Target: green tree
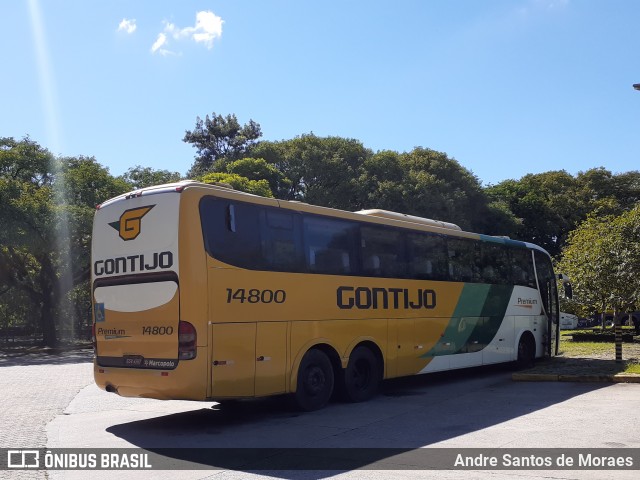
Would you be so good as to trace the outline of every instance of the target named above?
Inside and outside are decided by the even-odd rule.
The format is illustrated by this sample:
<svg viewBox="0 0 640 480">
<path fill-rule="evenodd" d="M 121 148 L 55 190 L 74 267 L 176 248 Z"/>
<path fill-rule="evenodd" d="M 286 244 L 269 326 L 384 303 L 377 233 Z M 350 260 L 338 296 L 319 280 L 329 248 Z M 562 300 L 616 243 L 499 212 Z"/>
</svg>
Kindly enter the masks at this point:
<svg viewBox="0 0 640 480">
<path fill-rule="evenodd" d="M 581 305 L 583 314 L 590 314 L 608 311 L 623 312 L 638 308 L 640 304 L 640 240 L 640 205 L 618 216 L 599 216 L 591 215 L 577 228 L 570 234 L 559 265 L 558 269 L 569 276 L 574 286 L 576 301 Z"/>
<path fill-rule="evenodd" d="M 285 195 L 290 190 L 292 182 L 280 171 L 274 165 L 267 163 L 263 158 L 245 158 L 226 164 L 222 173 L 235 174 L 253 181 L 267 180 L 270 191 L 276 194 L 276 196 Z"/>
<path fill-rule="evenodd" d="M 515 234 L 518 238 L 540 244 L 554 256 L 559 255 L 571 231 L 575 229 L 591 213 L 616 216 L 631 209 L 640 199 L 640 172 L 634 171 L 615 175 L 603 168 L 596 168 L 579 173 L 575 177 L 564 171 L 556 171 L 526 175 L 519 180 L 508 180 L 486 188 L 486 192 L 493 201 L 506 207 L 519 222 Z"/>
<path fill-rule="evenodd" d="M 172 172 L 168 170 L 155 170 L 154 168 L 138 166 L 130 168 L 127 172 L 120 177 L 123 180 L 133 188 L 131 189 L 139 189 L 162 184 L 176 182 L 181 179 L 181 175 L 177 172 Z"/>
<path fill-rule="evenodd" d="M 196 117 L 196 125 L 194 129 L 186 131 L 183 141 L 192 144 L 197 150 L 195 161 L 187 175 L 188 178 L 194 178 L 202 175 L 212 170 L 217 162 L 222 160 L 233 161 L 244 157 L 249 150 L 262 135 L 260 125 L 251 119 L 246 125 L 240 125 L 235 115 L 231 114 L 224 117 L 213 112 L 211 116 L 207 115 L 203 121 L 200 117 Z"/>
<path fill-rule="evenodd" d="M 636 171 L 615 174 L 601 167 L 577 173 L 576 180 L 581 190 L 581 198 L 587 207 L 589 212 L 598 211 L 602 214 L 618 215 L 633 208 L 640 200 L 640 172 Z"/>
<path fill-rule="evenodd" d="M 0 232 L 0 293 L 28 298 L 32 306 L 38 313 L 36 321 L 47 346 L 57 343 L 57 329 L 65 301 L 76 287 L 87 282 L 90 273 L 89 269 L 91 220 L 97 203 L 128 190 L 127 186 L 123 181 L 115 179 L 92 158 L 55 158 L 45 149 L 28 138 L 18 141 L 11 138 L 1 138 L 0 144 L 0 222 L 4 225 Z"/>
<path fill-rule="evenodd" d="M 406 183 L 406 170 L 401 163 L 400 154 L 394 151 L 380 151 L 364 160 L 357 183 L 359 194 L 359 202 L 363 208 L 377 208 L 405 213 L 406 205 L 406 198 L 408 191 Z"/>
<path fill-rule="evenodd" d="M 577 180 L 565 171 L 553 171 L 540 174 L 529 174 L 518 180 L 508 180 L 486 189 L 487 194 L 495 202 L 501 202 L 508 207 L 515 217 L 519 219 L 519 225 L 515 234 L 517 238 L 535 243 L 543 247 L 553 256 L 557 256 L 560 252 L 569 232 L 573 230 L 579 222 L 585 218 L 589 210 Z"/>
<path fill-rule="evenodd" d="M 288 140 L 277 142 L 261 142 L 251 149 L 250 155 L 255 158 L 262 158 L 277 168 L 291 183 L 289 191 L 277 191 L 279 197 L 288 200 L 298 200 L 322 206 L 351 210 L 359 208 L 357 181 L 363 162 L 373 154 L 357 140 L 338 137 L 319 137 L 311 133 Z"/>
<path fill-rule="evenodd" d="M 213 173 L 209 173 L 200 178 L 200 181 L 211 184 L 216 183 L 224 183 L 228 184 L 237 190 L 265 197 L 273 198 L 273 194 L 270 189 L 269 184 L 266 180 L 251 180 L 238 174 L 214 172 Z"/>
<path fill-rule="evenodd" d="M 367 208 L 380 208 L 455 223 L 465 229 L 490 234 L 511 235 L 515 227 L 515 222 L 507 208 L 497 203 L 491 204 L 476 176 L 443 153 L 419 147 L 409 152 L 400 154 L 392 151 L 382 151 L 365 160 L 358 183 L 360 194 L 360 203 Z"/>
</svg>

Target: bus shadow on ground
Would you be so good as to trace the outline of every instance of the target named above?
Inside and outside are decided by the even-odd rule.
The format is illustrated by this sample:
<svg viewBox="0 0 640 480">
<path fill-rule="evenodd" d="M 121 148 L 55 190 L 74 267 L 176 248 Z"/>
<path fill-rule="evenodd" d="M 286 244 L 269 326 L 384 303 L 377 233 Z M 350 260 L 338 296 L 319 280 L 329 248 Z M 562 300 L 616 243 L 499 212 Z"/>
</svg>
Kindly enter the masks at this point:
<svg viewBox="0 0 640 480">
<path fill-rule="evenodd" d="M 440 374 L 425 375 L 387 381 L 378 397 L 368 402 L 357 404 L 334 402 L 324 409 L 316 412 L 302 413 L 291 410 L 286 398 L 278 397 L 218 404 L 211 408 L 173 414 L 111 426 L 108 432 L 163 459 L 187 462 L 195 469 L 226 469 L 242 471 L 269 471 L 269 475 L 285 478 L 323 478 L 327 471 L 346 471 L 362 468 L 389 469 L 407 467 L 402 454 L 420 454 L 420 448 L 452 440 L 454 447 L 480 446 L 495 447 L 483 430 L 538 411 L 601 388 L 607 384 L 571 383 L 519 383 L 511 381 L 510 374 L 504 367 L 484 367 Z M 470 433 L 478 436 L 471 443 L 454 439 Z M 318 473 L 301 475 L 300 470 L 325 471 L 322 475 Z M 524 433 L 511 432 L 519 438 Z"/>
</svg>

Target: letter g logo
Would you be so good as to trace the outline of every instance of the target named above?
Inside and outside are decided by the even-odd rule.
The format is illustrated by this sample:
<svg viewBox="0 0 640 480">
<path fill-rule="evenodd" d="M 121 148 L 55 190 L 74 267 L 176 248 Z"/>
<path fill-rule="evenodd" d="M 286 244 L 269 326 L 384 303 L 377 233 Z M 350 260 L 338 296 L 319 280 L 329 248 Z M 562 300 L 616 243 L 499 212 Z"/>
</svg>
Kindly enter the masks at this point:
<svg viewBox="0 0 640 480">
<path fill-rule="evenodd" d="M 127 210 L 120 216 L 119 221 L 108 224 L 118 231 L 120 238 L 126 241 L 136 239 L 141 232 L 141 219 L 156 205 L 151 205 Z"/>
</svg>

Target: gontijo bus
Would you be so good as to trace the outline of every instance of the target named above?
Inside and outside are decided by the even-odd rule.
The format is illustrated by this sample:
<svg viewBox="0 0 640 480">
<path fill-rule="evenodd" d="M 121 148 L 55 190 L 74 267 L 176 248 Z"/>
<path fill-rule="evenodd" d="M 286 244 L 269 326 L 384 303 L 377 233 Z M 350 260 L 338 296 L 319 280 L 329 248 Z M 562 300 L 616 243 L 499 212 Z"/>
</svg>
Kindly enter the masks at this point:
<svg viewBox="0 0 640 480">
<path fill-rule="evenodd" d="M 559 309 L 556 282 L 549 255 L 538 246 L 508 239 L 465 232 L 455 225 L 381 210 L 350 212 L 250 195 L 222 186 L 188 181 L 138 190 L 106 201 L 96 209 L 92 239 L 92 285 L 95 352 L 94 379 L 101 388 L 126 396 L 165 399 L 221 400 L 291 393 L 299 408 L 306 410 L 322 408 L 335 390 L 350 401 L 363 401 L 374 395 L 382 379 L 510 361 L 529 364 L 536 358 L 557 353 Z"/>
</svg>

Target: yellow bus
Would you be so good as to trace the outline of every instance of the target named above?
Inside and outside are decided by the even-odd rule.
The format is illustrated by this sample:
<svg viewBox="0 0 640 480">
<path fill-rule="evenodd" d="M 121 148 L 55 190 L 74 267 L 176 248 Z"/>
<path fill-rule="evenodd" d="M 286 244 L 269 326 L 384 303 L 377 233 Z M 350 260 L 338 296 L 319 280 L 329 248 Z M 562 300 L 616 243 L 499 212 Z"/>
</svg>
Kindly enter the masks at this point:
<svg viewBox="0 0 640 480">
<path fill-rule="evenodd" d="M 354 402 L 367 400 L 377 392 L 382 379 L 512 361 L 527 365 L 539 357 L 557 354 L 559 315 L 557 285 L 549 255 L 538 246 L 509 239 L 465 232 L 453 224 L 381 210 L 351 212 L 250 195 L 226 187 L 187 181 L 134 191 L 107 201 L 96 208 L 92 241 L 92 288 L 95 350 L 94 373 L 97 386 L 123 396 L 169 399 L 218 400 L 289 394 L 301 410 L 315 410 L 325 406 L 334 393 Z"/>
</svg>

